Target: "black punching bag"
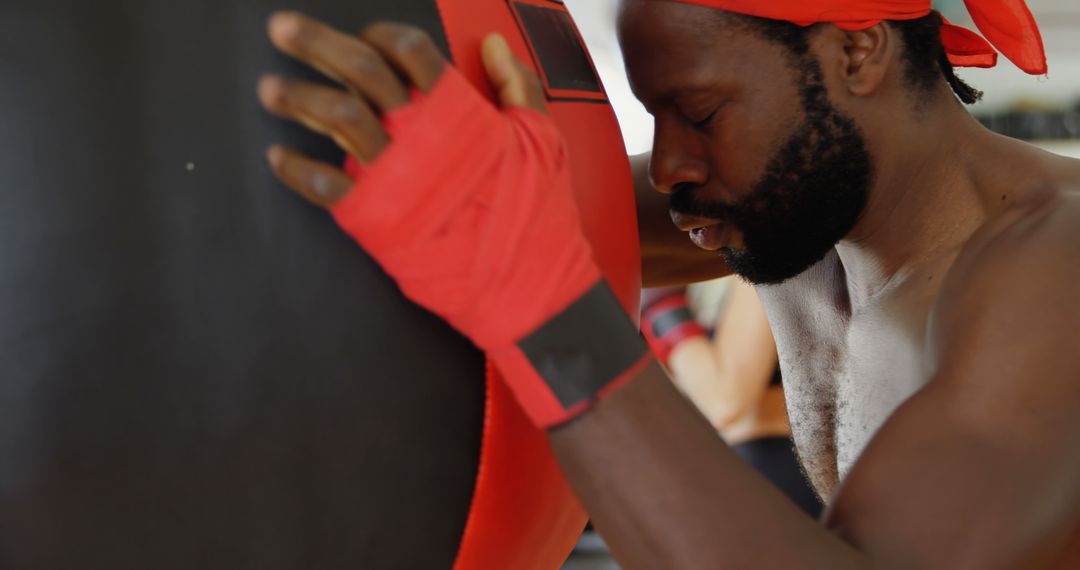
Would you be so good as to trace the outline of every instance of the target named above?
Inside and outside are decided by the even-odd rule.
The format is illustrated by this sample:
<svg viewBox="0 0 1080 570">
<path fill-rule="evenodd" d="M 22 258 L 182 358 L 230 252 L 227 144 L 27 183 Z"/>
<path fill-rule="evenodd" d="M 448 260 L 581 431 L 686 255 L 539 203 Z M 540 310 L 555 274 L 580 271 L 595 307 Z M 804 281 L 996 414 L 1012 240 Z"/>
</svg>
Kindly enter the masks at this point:
<svg viewBox="0 0 1080 570">
<path fill-rule="evenodd" d="M 327 216 L 275 182 L 263 158 L 268 143 L 284 143 L 331 162 L 343 157 L 331 142 L 263 113 L 254 94 L 258 77 L 266 71 L 311 78 L 316 75 L 274 51 L 264 33 L 271 11 L 294 8 L 348 31 L 385 18 L 426 28 L 450 58 L 478 38 L 464 35 L 455 49 L 444 0 L 0 0 L 0 569 L 116 570 L 452 568 L 552 568 L 566 552 L 582 517 L 542 441 L 490 377 L 480 352 L 441 321 L 403 299 L 389 279 Z M 602 266 L 622 299 L 636 298 L 637 251 L 628 174 L 613 118 L 595 78 L 569 86 L 576 97 L 551 97 L 566 71 L 543 65 L 554 119 L 590 130 L 578 153 L 601 153 L 574 163 L 579 171 L 608 180 L 620 199 L 582 203 L 584 218 L 627 214 L 605 230 L 617 246 L 595 244 Z M 471 6 L 456 21 L 474 23 L 473 9 L 492 14 L 518 54 L 534 65 L 570 62 L 570 76 L 592 74 L 561 3 L 548 0 L 461 0 Z M 491 504 L 504 505 L 512 522 L 492 524 Z M 462 563 L 463 536 L 473 537 L 468 562 Z M 478 482 L 478 464 L 495 474 Z M 513 537 L 497 536 L 499 527 L 516 529 Z"/>
</svg>

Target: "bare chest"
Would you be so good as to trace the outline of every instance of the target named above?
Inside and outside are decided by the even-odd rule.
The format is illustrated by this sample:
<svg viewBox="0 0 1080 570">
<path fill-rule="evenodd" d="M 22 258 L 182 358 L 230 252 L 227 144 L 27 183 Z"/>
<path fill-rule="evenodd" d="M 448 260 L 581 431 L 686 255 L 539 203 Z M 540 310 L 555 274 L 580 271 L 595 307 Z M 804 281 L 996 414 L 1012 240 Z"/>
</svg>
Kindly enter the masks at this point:
<svg viewBox="0 0 1080 570">
<path fill-rule="evenodd" d="M 921 335 L 916 331 L 897 330 L 872 322 L 867 323 L 855 322 L 848 327 L 847 332 L 830 338 L 817 335 L 814 342 L 805 337 L 787 342 L 796 356 L 786 360 L 782 366 L 793 438 L 804 468 L 821 495 L 828 496 L 851 468 L 873 436 L 893 411 L 925 384 L 927 377 L 923 372 Z"/>
<path fill-rule="evenodd" d="M 820 495 L 827 498 L 854 464 L 874 435 L 894 410 L 928 382 L 925 353 L 926 322 L 936 290 L 924 289 L 883 302 L 854 310 L 840 284 L 825 279 L 801 290 L 798 303 L 784 304 L 783 311 L 769 309 L 782 370 L 792 434 L 802 467 Z"/>
</svg>

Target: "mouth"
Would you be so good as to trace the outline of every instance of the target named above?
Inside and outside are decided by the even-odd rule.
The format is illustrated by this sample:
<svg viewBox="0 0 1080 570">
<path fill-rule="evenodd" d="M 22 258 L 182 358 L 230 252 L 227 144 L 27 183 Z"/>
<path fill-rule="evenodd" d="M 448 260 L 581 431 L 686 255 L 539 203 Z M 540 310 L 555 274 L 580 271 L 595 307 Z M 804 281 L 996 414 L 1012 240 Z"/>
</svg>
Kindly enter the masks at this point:
<svg viewBox="0 0 1080 570">
<path fill-rule="evenodd" d="M 710 251 L 715 251 L 724 245 L 719 239 L 722 233 L 719 224 L 706 226 L 689 230 L 689 236 L 691 241 L 700 248 Z"/>
<path fill-rule="evenodd" d="M 688 233 L 691 241 L 700 248 L 710 251 L 716 251 L 723 247 L 736 247 L 742 244 L 738 238 L 738 231 L 729 223 L 723 223 L 717 220 L 689 216 L 673 211 L 671 217 L 673 222 L 678 229 Z"/>
</svg>

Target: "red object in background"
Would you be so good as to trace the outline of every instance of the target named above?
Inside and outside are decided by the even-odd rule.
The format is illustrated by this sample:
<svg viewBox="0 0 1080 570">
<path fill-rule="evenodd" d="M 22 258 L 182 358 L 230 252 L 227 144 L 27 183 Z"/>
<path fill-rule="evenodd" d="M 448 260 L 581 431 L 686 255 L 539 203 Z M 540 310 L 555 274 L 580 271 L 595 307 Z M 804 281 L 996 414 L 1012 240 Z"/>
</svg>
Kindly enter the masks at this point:
<svg viewBox="0 0 1080 570">
<path fill-rule="evenodd" d="M 708 333 L 695 319 L 690 311 L 685 287 L 681 286 L 646 290 L 642 295 L 641 330 L 651 350 L 665 366 L 669 366 L 669 359 L 675 347 L 684 341 L 693 338 L 706 337 Z"/>
<path fill-rule="evenodd" d="M 550 0 L 437 0 L 453 59 L 465 76 L 488 96 L 492 95 L 479 55 L 480 43 L 489 32 L 502 32 L 515 54 L 540 74 L 548 97 L 548 112 L 565 137 L 570 154 L 575 194 L 586 233 L 605 277 L 629 314 L 637 316 L 640 287 L 640 257 L 632 177 L 615 116 L 564 4 Z M 568 555 L 585 524 L 585 514 L 552 456 L 544 433 L 531 424 L 491 365 L 488 365 L 484 430 L 478 474 L 471 510 L 455 566 L 455 570 L 549 570 L 558 568 Z"/>
</svg>

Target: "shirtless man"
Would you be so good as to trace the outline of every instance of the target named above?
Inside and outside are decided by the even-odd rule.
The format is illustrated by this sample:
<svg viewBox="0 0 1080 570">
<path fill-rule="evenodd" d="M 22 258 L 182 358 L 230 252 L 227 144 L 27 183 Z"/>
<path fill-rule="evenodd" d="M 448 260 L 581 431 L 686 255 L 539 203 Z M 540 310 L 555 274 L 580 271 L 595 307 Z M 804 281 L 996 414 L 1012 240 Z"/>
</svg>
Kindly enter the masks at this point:
<svg viewBox="0 0 1080 570">
<path fill-rule="evenodd" d="M 982 129 L 955 99 L 974 97 L 944 64 L 937 17 L 901 24 L 859 11 L 861 2 L 836 3 L 854 11 L 806 28 L 665 0 L 624 0 L 619 29 L 633 87 L 657 120 L 652 181 L 669 198 L 676 222 L 702 249 L 721 252 L 727 265 L 758 285 L 777 340 L 797 446 L 817 489 L 831 501 L 822 526 L 802 515 L 726 447 L 648 357 L 626 359 L 614 375 L 611 354 L 631 354 L 623 323 L 598 318 L 601 284 L 559 290 L 558 282 L 591 283 L 559 209 L 559 160 L 522 107 L 539 108 L 539 85 L 493 40 L 483 51 L 509 129 L 493 128 L 506 152 L 482 144 L 470 149 L 482 174 L 421 188 L 432 202 L 411 202 L 417 167 L 388 172 L 387 162 L 409 164 L 409 155 L 392 151 L 419 139 L 387 137 L 383 122 L 327 113 L 327 94 L 309 98 L 297 85 L 271 79 L 261 87 L 267 109 L 330 133 L 373 169 L 356 183 L 336 169 L 280 148 L 271 152 L 271 166 L 287 184 L 315 202 L 333 209 L 340 224 L 385 265 L 409 296 L 443 316 L 486 350 L 531 418 L 545 429 L 571 483 L 624 566 L 631 568 L 1077 568 L 1080 564 L 1080 353 L 1074 328 L 1079 320 L 1080 164 Z M 280 47 L 317 67 L 366 70 L 356 94 L 343 91 L 333 99 L 368 112 L 408 105 L 391 67 L 449 109 L 449 69 L 423 39 L 409 29 L 380 27 L 349 48 L 311 21 L 289 14 L 271 22 L 271 36 Z M 723 273 L 715 254 L 659 244 L 645 253 L 667 250 L 664 272 L 648 275 L 654 285 Z M 471 260 L 483 252 L 482 277 L 434 290 L 424 267 L 440 255 Z M 391 190 L 413 216 L 394 239 L 356 221 L 365 206 L 396 212 Z M 1022 29 L 1012 38 L 1032 37 L 1022 10 L 991 8 L 997 30 Z M 570 368 L 560 368 L 563 357 L 549 332 L 581 341 Z M 527 328 L 496 338 L 491 323 L 527 318 Z M 1025 48 L 1006 53 L 1038 74 L 1038 53 Z M 560 276 L 556 284 L 524 279 L 538 263 Z M 926 16 L 930 2 L 907 2 L 905 21 Z M 491 165 L 527 166 L 513 184 Z M 516 199 L 545 214 L 521 224 Z M 950 52 L 959 61 L 981 53 L 977 46 Z M 516 245 L 502 257 L 492 254 L 491 243 Z M 411 116 L 434 119 L 434 103 Z M 435 201 L 466 195 L 464 207 Z M 557 299 L 541 311 L 537 297 Z M 610 352 L 594 349 L 601 338 Z"/>
</svg>

